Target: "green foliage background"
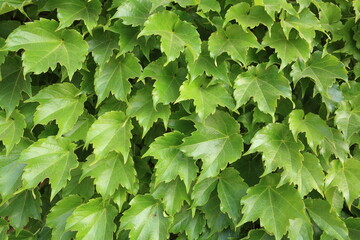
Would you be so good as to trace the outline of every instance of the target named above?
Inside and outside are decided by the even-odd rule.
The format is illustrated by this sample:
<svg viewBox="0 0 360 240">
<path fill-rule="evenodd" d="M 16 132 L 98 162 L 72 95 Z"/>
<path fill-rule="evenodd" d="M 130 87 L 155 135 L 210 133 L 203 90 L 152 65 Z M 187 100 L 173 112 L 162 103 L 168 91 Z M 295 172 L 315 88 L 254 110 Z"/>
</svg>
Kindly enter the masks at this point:
<svg viewBox="0 0 360 240">
<path fill-rule="evenodd" d="M 161 240 L 166 239 L 287 239 L 360 240 L 360 85 L 358 81 L 360 74 L 360 1 L 331 0 L 48 0 L 0 0 L 0 239 L 105 239 Z"/>
</svg>

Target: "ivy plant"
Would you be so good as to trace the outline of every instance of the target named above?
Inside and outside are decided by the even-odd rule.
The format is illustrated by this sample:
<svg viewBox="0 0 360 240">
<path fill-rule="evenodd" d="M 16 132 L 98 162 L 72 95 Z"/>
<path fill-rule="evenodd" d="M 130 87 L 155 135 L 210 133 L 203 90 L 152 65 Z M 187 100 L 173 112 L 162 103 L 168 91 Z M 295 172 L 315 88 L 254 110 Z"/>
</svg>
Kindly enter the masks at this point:
<svg viewBox="0 0 360 240">
<path fill-rule="evenodd" d="M 0 5 L 0 240 L 23 239 L 52 239 L 56 240 L 85 239 L 108 240 L 223 239 L 360 240 L 360 0 L 330 0 L 1 0 Z"/>
</svg>

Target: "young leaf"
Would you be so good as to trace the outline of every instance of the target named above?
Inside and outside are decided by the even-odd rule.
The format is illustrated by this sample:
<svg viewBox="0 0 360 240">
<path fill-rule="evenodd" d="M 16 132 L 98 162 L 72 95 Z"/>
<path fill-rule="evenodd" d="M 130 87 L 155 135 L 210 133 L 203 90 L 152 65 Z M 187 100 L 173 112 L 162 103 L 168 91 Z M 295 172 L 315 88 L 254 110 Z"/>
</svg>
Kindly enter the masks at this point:
<svg viewBox="0 0 360 240">
<path fill-rule="evenodd" d="M 142 69 L 138 59 L 132 54 L 127 54 L 117 58 L 113 57 L 106 63 L 98 68 L 96 72 L 94 81 L 95 91 L 98 97 L 97 106 L 112 92 L 118 100 L 127 101 L 127 96 L 130 92 L 132 87 L 128 80 L 131 78 L 139 77 Z"/>
<path fill-rule="evenodd" d="M 151 8 L 152 8 L 152 2 L 148 0 L 126 0 L 118 7 L 116 12 L 112 18 L 118 18 L 122 19 L 124 24 L 129 25 L 136 26 L 143 25 L 149 16 Z"/>
<path fill-rule="evenodd" d="M 114 151 L 122 154 L 125 162 L 128 157 L 131 145 L 130 140 L 132 138 L 131 131 L 133 129 L 133 125 L 127 116 L 123 112 L 119 111 L 111 111 L 107 112 L 98 118 L 91 126 L 88 132 L 85 145 L 92 143 L 94 147 L 95 159 L 96 161 L 100 160 L 106 156 L 108 152 Z"/>
<path fill-rule="evenodd" d="M 310 58 L 311 49 L 309 45 L 306 40 L 302 39 L 295 34 L 292 34 L 287 38 L 283 31 L 282 27 L 279 23 L 275 23 L 271 28 L 271 32 L 267 32 L 263 40 L 262 44 L 265 46 L 269 46 L 275 49 L 277 55 L 281 60 L 281 64 L 280 69 L 282 69 L 289 64 L 299 58 L 305 61 Z"/>
<path fill-rule="evenodd" d="M 330 211 L 330 204 L 324 200 L 318 199 L 311 199 L 309 198 L 305 200 L 306 208 L 309 214 L 316 224 L 326 233 L 336 239 L 343 240 L 349 239 L 348 235 L 348 231 L 344 222 L 339 218 L 335 212 Z"/>
<path fill-rule="evenodd" d="M 239 226 L 249 221 L 254 221 L 260 218 L 260 224 L 269 232 L 273 233 L 276 239 L 280 239 L 287 231 L 290 225 L 289 220 L 299 218 L 308 223 L 311 223 L 305 212 L 305 206 L 299 193 L 299 192 L 289 185 L 284 185 L 280 187 L 276 187 L 279 181 L 279 176 L 277 175 L 271 174 L 264 177 L 260 180 L 260 183 L 248 189 L 247 194 L 241 201 L 244 206 L 242 210 L 244 215 L 240 223 L 238 224 Z"/>
<path fill-rule="evenodd" d="M 152 156 L 158 160 L 155 166 L 155 186 L 162 182 L 167 183 L 179 176 L 182 181 L 184 181 L 187 192 L 190 190 L 191 183 L 196 179 L 198 170 L 197 166 L 195 165 L 195 161 L 191 158 L 187 157 L 181 152 L 179 148 L 185 135 L 179 132 L 175 131 L 173 132 L 167 133 L 160 137 L 156 138 L 154 142 L 151 143 L 147 152 L 142 157 Z"/>
<path fill-rule="evenodd" d="M 94 161 L 95 159 L 93 155 L 89 156 L 87 162 L 82 165 L 82 175 L 80 181 L 89 176 L 95 179 L 94 183 L 95 183 L 97 192 L 101 194 L 105 200 L 114 194 L 116 189 L 118 189 L 120 185 L 128 190 L 131 194 L 136 194 L 138 187 L 138 181 L 136 177 L 136 173 L 133 161 L 129 159 L 125 162 L 122 155 L 114 152 L 110 152 L 103 158 L 99 161 Z"/>
<path fill-rule="evenodd" d="M 88 51 L 88 45 L 82 38 L 81 34 L 74 30 L 65 29 L 57 31 L 59 24 L 53 20 L 43 19 L 28 23 L 19 27 L 10 34 L 7 39 L 5 49 L 12 51 L 16 51 L 23 48 L 25 50 L 22 56 L 24 69 L 24 73 L 34 72 L 36 74 L 47 72 L 49 68 L 55 69 L 57 63 L 65 67 L 68 73 L 69 78 L 71 79 L 75 71 L 81 68 Z"/>
<path fill-rule="evenodd" d="M 261 47 L 257 40 L 255 36 L 252 32 L 246 32 L 238 25 L 234 24 L 227 27 L 226 30 L 219 29 L 218 31 L 212 33 L 208 41 L 210 56 L 214 58 L 218 57 L 222 53 L 226 52 L 231 58 L 244 64 L 246 64 L 246 60 L 247 50 L 250 48 L 261 48 Z"/>
<path fill-rule="evenodd" d="M 70 171 L 78 166 L 77 157 L 74 151 L 76 145 L 66 138 L 56 138 L 50 135 L 50 137 L 39 140 L 31 145 L 21 153 L 19 161 L 23 161 L 27 165 L 24 169 L 24 173 L 22 177 L 23 181 L 23 187 L 20 189 L 27 189 L 35 187 L 42 181 L 48 178 L 52 188 L 50 198 L 53 199 L 56 194 L 63 188 L 65 187 L 67 182 L 70 178 Z"/>
<path fill-rule="evenodd" d="M 140 32 L 139 36 L 148 35 L 161 35 L 161 51 L 165 53 L 167 57 L 167 63 L 172 61 L 179 57 L 180 53 L 183 52 L 185 47 L 190 51 L 196 61 L 201 51 L 201 42 L 199 34 L 196 29 L 193 25 L 187 22 L 180 20 L 179 16 L 173 12 L 169 11 L 161 11 L 163 12 L 156 13 L 150 16 L 144 25 L 145 25 L 144 29 Z"/>
<path fill-rule="evenodd" d="M 123 213 L 123 215 L 121 218 L 121 228 L 125 229 L 130 230 L 129 239 L 146 240 L 150 239 L 157 240 L 167 240 L 169 235 L 168 231 L 172 218 L 165 215 L 162 205 L 160 201 L 155 199 L 150 195 L 137 195 L 132 199 L 130 203 L 131 207 Z"/>
<path fill-rule="evenodd" d="M 84 109 L 84 103 L 86 100 L 86 96 L 80 93 L 79 89 L 76 88 L 73 84 L 69 83 L 58 83 L 44 88 L 38 92 L 39 93 L 26 101 L 29 102 L 39 102 L 40 104 L 36 109 L 34 117 L 34 124 L 46 124 L 51 121 L 55 120 L 59 127 L 58 137 L 60 136 L 73 128 L 79 117 L 83 113 Z"/>
<path fill-rule="evenodd" d="M 17 110 L 12 113 L 9 117 L 10 118 L 6 118 L 6 114 L 5 112 L 0 110 L 0 139 L 5 146 L 6 148 L 6 153 L 9 154 L 10 152 L 17 143 L 19 143 L 24 133 L 24 129 L 26 126 L 25 117 L 18 111 Z"/>
<path fill-rule="evenodd" d="M 266 68 L 266 64 L 260 64 L 255 67 L 249 67 L 248 71 L 238 75 L 235 81 L 234 88 L 234 96 L 236 103 L 236 109 L 248 102 L 248 100 L 252 97 L 257 104 L 260 110 L 265 113 L 269 113 L 274 118 L 274 116 L 277 104 L 277 100 L 282 96 L 291 99 L 291 90 L 289 82 L 285 76 L 278 71 L 277 67 L 273 66 Z"/>
<path fill-rule="evenodd" d="M 114 218 L 116 217 L 117 211 L 115 207 L 109 203 L 103 203 L 103 200 L 100 198 L 96 198 L 90 200 L 90 201 L 75 208 L 71 215 L 66 222 L 65 231 L 77 231 L 76 235 L 76 239 L 82 240 L 91 238 L 101 240 L 107 240 L 112 238 L 115 230 Z"/>
<path fill-rule="evenodd" d="M 327 188 L 332 187 L 337 187 L 344 197 L 347 203 L 349 208 L 350 208 L 353 202 L 356 198 L 360 197 L 360 161 L 352 158 L 350 159 L 346 159 L 342 165 L 339 161 L 335 160 L 331 162 L 331 167 L 326 178 L 326 184 Z"/>
<path fill-rule="evenodd" d="M 265 7 L 266 12 L 274 19 L 275 19 L 275 13 L 276 13 L 283 9 L 284 10 L 288 13 L 292 15 L 297 16 L 298 15 L 292 4 L 288 2 L 285 0 L 264 0 L 260 1 L 254 0 L 256 1 L 261 5 Z"/>
<path fill-rule="evenodd" d="M 187 79 L 180 88 L 180 95 L 176 102 L 193 99 L 196 107 L 196 112 L 201 120 L 205 120 L 209 115 L 214 114 L 218 105 L 221 106 L 226 107 L 232 111 L 235 107 L 234 101 L 231 95 L 225 87 L 219 84 L 213 85 L 209 85 L 207 79 L 203 75 L 191 81 Z"/>
<path fill-rule="evenodd" d="M 200 179 L 216 176 L 220 170 L 224 169 L 228 163 L 231 163 L 240 158 L 243 150 L 243 141 L 241 136 L 239 133 L 240 125 L 228 114 L 222 111 L 218 111 L 206 118 L 205 123 L 196 122 L 195 125 L 197 129 L 190 137 L 185 138 L 183 144 L 179 147 L 186 155 L 203 161 L 202 170 Z"/>
<path fill-rule="evenodd" d="M 166 130 L 170 114 L 171 114 L 169 105 L 158 104 L 155 106 L 152 99 L 152 88 L 150 85 L 146 85 L 145 87 L 137 91 L 135 95 L 130 98 L 126 112 L 128 116 L 135 117 L 139 121 L 139 125 L 143 127 L 143 137 L 158 119 L 162 119 L 164 123 Z"/>
<path fill-rule="evenodd" d="M 356 106 L 356 104 L 353 108 L 350 104 L 344 103 L 340 105 L 340 107 L 336 110 L 335 115 L 335 123 L 338 128 L 342 131 L 346 139 L 349 140 L 360 131 L 360 106 Z"/>
<path fill-rule="evenodd" d="M 48 215 L 46 219 L 46 225 L 52 228 L 52 239 L 57 240 L 67 239 L 71 239 L 75 235 L 71 232 L 66 232 L 65 229 L 66 221 L 72 214 L 76 207 L 80 206 L 82 204 L 82 200 L 80 196 L 76 195 L 70 195 L 72 196 L 65 197 L 58 202 L 57 202 L 55 206 L 51 208 L 51 212 Z"/>
<path fill-rule="evenodd" d="M 75 20 L 83 20 L 87 28 L 90 32 L 97 24 L 98 19 L 101 12 L 101 2 L 98 0 L 90 0 L 92 1 L 84 0 L 60 0 L 62 1 L 54 0 L 50 0 L 46 2 L 46 6 L 52 9 L 57 9 L 57 15 L 60 22 L 58 29 L 62 29 L 72 25 Z"/>
</svg>

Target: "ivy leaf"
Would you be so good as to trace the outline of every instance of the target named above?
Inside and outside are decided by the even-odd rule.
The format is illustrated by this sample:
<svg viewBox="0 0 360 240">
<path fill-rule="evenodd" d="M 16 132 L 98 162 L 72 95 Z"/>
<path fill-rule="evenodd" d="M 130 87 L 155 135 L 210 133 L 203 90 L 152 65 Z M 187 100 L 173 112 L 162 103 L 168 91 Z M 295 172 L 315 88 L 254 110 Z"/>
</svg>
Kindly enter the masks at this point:
<svg viewBox="0 0 360 240">
<path fill-rule="evenodd" d="M 106 63 L 98 68 L 95 75 L 94 83 L 95 87 L 95 91 L 98 97 L 97 106 L 112 92 L 118 100 L 127 101 L 127 96 L 131 91 L 131 84 L 127 81 L 131 78 L 135 78 L 140 76 L 142 68 L 140 64 L 138 59 L 132 54 L 127 54 L 117 58 L 113 57 Z"/>
<path fill-rule="evenodd" d="M 217 178 L 206 178 L 202 180 L 198 180 L 196 184 L 194 185 L 193 190 L 191 194 L 191 199 L 193 200 L 192 204 L 193 216 L 195 212 L 195 207 L 205 205 L 208 201 L 212 192 L 216 188 L 218 180 Z"/>
<path fill-rule="evenodd" d="M 116 12 L 112 18 L 118 18 L 122 19 L 124 24 L 128 25 L 137 26 L 143 25 L 146 20 L 148 19 L 152 6 L 152 2 L 148 0 L 129 0 L 125 1 L 118 7 Z"/>
<path fill-rule="evenodd" d="M 178 212 L 180 211 L 184 201 L 190 203 L 190 198 L 187 193 L 184 183 L 177 178 L 176 179 L 168 183 L 160 183 L 153 192 L 152 195 L 154 198 L 161 199 L 164 205 L 165 209 L 167 213 L 172 216 Z"/>
<path fill-rule="evenodd" d="M 241 2 L 230 7 L 227 11 L 225 17 L 225 23 L 234 20 L 240 25 L 241 25 L 244 31 L 247 31 L 248 28 L 253 28 L 261 24 L 265 25 L 269 29 L 270 29 L 273 23 L 273 22 L 272 18 L 268 15 L 263 6 L 255 5 L 256 6 L 251 6 L 247 3 L 245 2 Z"/>
<path fill-rule="evenodd" d="M 119 38 L 118 44 L 120 48 L 118 55 L 122 55 L 128 52 L 131 52 L 134 48 L 136 46 L 139 44 L 137 37 L 140 31 L 139 28 L 132 27 L 127 25 L 125 25 L 119 20 L 115 22 L 113 26 L 109 28 L 109 30 L 120 35 Z"/>
<path fill-rule="evenodd" d="M 230 218 L 237 222 L 241 216 L 240 212 L 241 208 L 240 201 L 239 201 L 242 197 L 246 195 L 246 191 L 248 188 L 248 186 L 243 180 L 240 176 L 238 171 L 233 168 L 227 168 L 220 173 L 217 188 L 218 196 L 220 200 L 220 210 L 223 212 L 228 214 Z"/>
<path fill-rule="evenodd" d="M 306 61 L 310 56 L 311 49 L 307 41 L 299 37 L 295 34 L 290 34 L 290 36 L 286 37 L 280 24 L 276 23 L 272 26 L 271 31 L 267 32 L 263 40 L 262 44 L 265 46 L 269 46 L 275 49 L 277 56 L 281 59 L 281 63 L 280 70 L 281 70 L 286 66 L 299 58 Z"/>
<path fill-rule="evenodd" d="M 18 232 L 29 222 L 29 218 L 41 220 L 41 204 L 40 193 L 35 188 L 34 192 L 27 190 L 17 194 L 17 195 L 13 196 L 10 200 L 0 207 L 0 216 L 8 217 L 9 220 L 12 227 Z"/>
<path fill-rule="evenodd" d="M 22 56 L 24 69 L 24 73 L 34 72 L 36 74 L 47 72 L 49 68 L 55 69 L 57 63 L 65 67 L 68 73 L 69 78 L 71 79 L 75 71 L 81 68 L 88 51 L 88 44 L 82 38 L 81 34 L 75 30 L 64 29 L 56 31 L 59 25 L 55 20 L 40 19 L 36 21 L 27 23 L 15 29 L 7 38 L 5 47 L 7 50 L 16 51 L 23 48 L 25 50 Z"/>
<path fill-rule="evenodd" d="M 336 79 L 342 79 L 347 81 L 347 72 L 343 63 L 333 55 L 328 54 L 322 57 L 322 53 L 317 51 L 318 52 L 313 53 L 310 59 L 305 63 L 301 60 L 296 62 L 292 67 L 292 70 L 290 74 L 295 82 L 302 78 L 309 77 L 314 81 L 316 86 L 320 93 L 328 95 L 328 89 L 334 84 Z"/>
<path fill-rule="evenodd" d="M 299 16 L 298 15 L 292 4 L 288 2 L 285 0 L 255 0 L 256 5 L 260 5 L 264 6 L 266 11 L 272 18 L 273 19 L 275 19 L 275 13 L 276 13 L 283 9 L 284 10 L 288 13 L 295 16 Z"/>
<path fill-rule="evenodd" d="M 92 115 L 88 114 L 82 114 L 84 115 L 80 116 L 78 120 L 74 126 L 71 130 L 64 134 L 64 137 L 66 137 L 70 139 L 75 142 L 81 140 L 85 140 L 88 130 L 93 123 L 94 123 L 95 119 Z"/>
<path fill-rule="evenodd" d="M 94 58 L 94 61 L 100 66 L 102 66 L 109 61 L 112 55 L 114 50 L 118 50 L 119 49 L 118 40 L 118 35 L 110 31 L 104 31 L 103 29 L 97 28 L 92 32 L 92 36 L 86 39 L 89 46 L 89 52 L 91 52 Z"/>
<path fill-rule="evenodd" d="M 314 189 L 318 191 L 318 192 L 322 194 L 323 192 L 324 179 L 325 177 L 323 172 L 323 168 L 321 166 L 318 158 L 312 154 L 308 153 L 303 153 L 303 160 L 304 160 L 301 168 L 300 173 L 295 181 L 295 182 L 298 186 L 298 190 L 302 196 L 306 195 Z"/>
<path fill-rule="evenodd" d="M 212 33 L 208 42 L 210 55 L 213 59 L 225 52 L 230 56 L 233 60 L 238 61 L 244 64 L 246 63 L 246 57 L 248 48 L 261 48 L 261 47 L 257 40 L 255 36 L 252 32 L 245 32 L 240 25 L 233 24 L 229 26 L 224 30 L 218 29 L 218 31 Z"/>
<path fill-rule="evenodd" d="M 242 210 L 244 215 L 240 223 L 238 224 L 239 226 L 249 221 L 255 221 L 260 218 L 260 224 L 269 232 L 273 233 L 276 239 L 280 239 L 287 231 L 290 223 L 289 220 L 299 218 L 309 223 L 311 223 L 305 212 L 305 206 L 299 193 L 299 192 L 289 185 L 284 185 L 280 187 L 277 187 L 279 179 L 278 175 L 271 174 L 262 178 L 259 184 L 249 188 L 245 197 L 243 197 L 241 201 L 244 206 Z"/>
<path fill-rule="evenodd" d="M 349 231 L 349 236 L 351 240 L 356 240 L 360 235 L 360 218 L 350 218 L 352 217 L 345 219 L 345 222 L 347 227 Z"/>
<path fill-rule="evenodd" d="M 5 151 L 0 152 L 0 193 L 2 201 L 4 202 L 11 198 L 13 194 L 21 185 L 21 178 L 25 164 L 19 161 L 20 153 L 30 145 L 30 141 L 22 140 L 12 149 L 13 150 L 6 155 Z"/>
<path fill-rule="evenodd" d="M 139 125 L 143 127 L 143 137 L 158 119 L 162 119 L 164 123 L 166 130 L 168 122 L 171 113 L 169 105 L 157 104 L 155 107 L 152 98 L 152 86 L 146 85 L 145 87 L 137 91 L 135 95 L 130 98 L 126 112 L 128 116 L 136 117 L 139 123 Z"/>
<path fill-rule="evenodd" d="M 192 217 L 191 213 L 192 212 L 187 210 L 183 211 L 175 215 L 174 218 L 172 225 L 170 229 L 170 232 L 175 233 L 179 233 L 185 231 L 186 234 L 189 240 L 194 240 L 199 239 L 199 235 L 200 235 L 206 223 L 206 222 L 203 216 L 204 215 L 197 211 L 194 217 Z"/>
<path fill-rule="evenodd" d="M 8 233 L 9 227 L 10 227 L 8 222 L 5 220 L 1 218 L 0 219 L 0 237 L 1 239 L 5 239 L 6 240 L 7 236 L 8 238 Z"/>
<path fill-rule="evenodd" d="M 242 240 L 275 240 L 274 236 L 269 235 L 267 232 L 262 229 L 253 229 L 249 231 L 247 237 L 245 238 L 240 239 Z"/>
<path fill-rule="evenodd" d="M 55 206 L 51 208 L 51 212 L 48 215 L 46 219 L 46 225 L 52 228 L 52 239 L 57 240 L 70 239 L 72 238 L 74 234 L 70 232 L 65 232 L 65 229 L 66 221 L 72 214 L 76 207 L 80 206 L 82 203 L 82 199 L 80 196 L 76 195 L 70 195 L 72 196 L 65 197 L 59 201 L 57 202 Z"/>
<path fill-rule="evenodd" d="M 88 132 L 86 139 L 85 146 L 86 146 L 90 143 L 92 143 L 94 147 L 95 159 L 97 161 L 105 157 L 108 152 L 114 151 L 122 154 L 124 158 L 124 163 L 128 158 L 129 153 L 131 144 L 130 139 L 132 138 L 131 131 L 133 129 L 133 125 L 127 116 L 123 112 L 119 111 L 111 111 L 105 113 L 98 118 L 91 126 Z"/>
<path fill-rule="evenodd" d="M 5 61 L 0 67 L 1 74 L 0 89 L 0 107 L 5 110 L 8 117 L 19 104 L 20 100 L 22 100 L 22 93 L 25 92 L 32 93 L 27 90 L 31 89 L 30 84 L 31 80 L 29 76 L 24 76 L 20 57 L 12 56 L 7 56 Z"/>
<path fill-rule="evenodd" d="M 216 176 L 220 170 L 224 169 L 228 163 L 231 163 L 239 159 L 243 150 L 243 141 L 241 136 L 239 133 L 240 125 L 228 114 L 222 111 L 218 111 L 211 115 L 202 123 L 196 122 L 195 126 L 198 129 L 189 137 L 185 138 L 180 148 L 186 155 L 197 159 L 201 159 L 203 163 L 200 179 Z"/>
<path fill-rule="evenodd" d="M 343 133 L 346 139 L 349 140 L 354 136 L 360 131 L 360 107 L 355 105 L 353 108 L 350 104 L 344 103 L 340 105 L 340 107 L 336 110 L 335 115 L 335 123 L 338 129 L 340 129 Z"/>
<path fill-rule="evenodd" d="M 191 81 L 187 79 L 180 88 L 180 97 L 175 101 L 179 102 L 181 101 L 193 99 L 196 107 L 196 112 L 201 120 L 205 120 L 207 117 L 215 112 L 218 105 L 226 107 L 232 111 L 235 107 L 234 101 L 231 95 L 226 88 L 219 84 L 213 85 L 208 84 L 207 80 L 203 75 Z"/>
<path fill-rule="evenodd" d="M 179 148 L 185 135 L 177 131 L 173 131 L 155 139 L 155 141 L 151 143 L 147 152 L 142 157 L 152 156 L 158 160 L 155 166 L 155 186 L 162 182 L 167 183 L 179 176 L 182 181 L 183 181 L 188 192 L 190 189 L 191 183 L 196 179 L 198 170 L 197 166 L 195 165 L 195 161 L 191 158 L 187 157 L 181 152 Z"/>
<path fill-rule="evenodd" d="M 165 53 L 167 57 L 167 61 L 166 64 L 174 60 L 179 57 L 180 53 L 184 51 L 185 47 L 190 51 L 196 61 L 201 51 L 201 42 L 199 34 L 196 29 L 193 25 L 187 22 L 180 20 L 179 16 L 173 12 L 169 11 L 161 11 L 163 12 L 156 13 L 150 16 L 144 25 L 144 29 L 140 32 L 139 36 L 148 35 L 161 35 L 161 51 Z"/>
<path fill-rule="evenodd" d="M 27 164 L 22 177 L 23 181 L 23 187 L 20 189 L 27 189 L 35 187 L 46 178 L 49 178 L 52 190 L 50 199 L 53 199 L 56 194 L 63 188 L 65 187 L 67 182 L 70 178 L 70 171 L 78 166 L 77 157 L 74 152 L 76 145 L 68 139 L 60 137 L 58 138 L 51 136 L 50 137 L 41 139 L 31 145 L 21 153 L 20 160 Z"/>
<path fill-rule="evenodd" d="M 291 90 L 289 82 L 283 74 L 279 72 L 277 67 L 271 66 L 267 69 L 265 64 L 260 64 L 255 67 L 249 67 L 248 71 L 238 75 L 235 81 L 234 88 L 234 96 L 236 103 L 236 109 L 248 102 L 251 97 L 252 97 L 256 103 L 257 101 L 258 107 L 261 111 L 265 113 L 269 113 L 274 118 L 276 108 L 277 104 L 277 100 L 282 96 L 291 99 Z"/>
<path fill-rule="evenodd" d="M 90 155 L 87 162 L 82 165 L 82 175 L 80 181 L 89 176 L 95 179 L 94 183 L 95 183 L 97 192 L 101 194 L 105 200 L 114 194 L 116 189 L 118 189 L 120 185 L 128 190 L 131 194 L 136 194 L 138 187 L 138 181 L 136 177 L 136 173 L 133 161 L 129 159 L 125 162 L 122 155 L 114 152 L 110 152 L 103 158 L 99 161 L 95 161 L 94 155 Z"/>
<path fill-rule="evenodd" d="M 24 133 L 24 129 L 26 126 L 25 118 L 20 112 L 16 110 L 12 113 L 8 119 L 7 120 L 5 112 L 0 110 L 0 140 L 2 141 L 6 148 L 6 154 L 9 154 L 10 152 L 17 143 L 19 143 Z"/>
<path fill-rule="evenodd" d="M 83 20 L 87 28 L 90 32 L 97 24 L 98 19 L 101 12 L 101 2 L 98 0 L 90 0 L 92 1 L 84 0 L 63 0 L 59 1 L 55 0 L 50 0 L 46 2 L 46 6 L 52 9 L 57 9 L 57 16 L 60 22 L 58 29 L 62 29 L 68 27 L 73 24 L 74 20 Z"/>
<path fill-rule="evenodd" d="M 324 200 L 318 199 L 311 199 L 309 198 L 305 200 L 306 208 L 309 214 L 316 224 L 326 233 L 334 238 L 341 240 L 349 239 L 348 235 L 348 231 L 344 222 L 338 217 L 336 213 L 330 210 L 330 204 Z"/>
<path fill-rule="evenodd" d="M 262 158 L 265 163 L 265 169 L 263 176 L 270 173 L 278 168 L 283 168 L 284 172 L 282 178 L 282 182 L 288 182 L 286 181 L 294 182 L 296 179 L 302 166 L 303 158 L 301 151 L 304 150 L 304 145 L 300 141 L 296 142 L 291 133 L 286 125 L 277 123 L 271 123 L 257 132 L 251 141 L 251 146 L 247 153 L 262 152 Z"/>
<path fill-rule="evenodd" d="M 154 106 L 159 103 L 168 104 L 175 101 L 179 96 L 179 89 L 186 77 L 186 70 L 183 68 L 179 68 L 179 63 L 176 61 L 171 62 L 165 66 L 166 61 L 166 57 L 162 57 L 154 61 L 153 61 L 146 66 L 143 71 L 140 79 L 145 79 L 143 78 L 149 77 L 155 80 L 154 84 L 154 88 L 152 92 L 154 104 Z"/>
<path fill-rule="evenodd" d="M 355 12 L 355 21 L 357 22 L 360 17 L 360 2 L 359 0 L 355 0 L 351 2 L 353 3 L 353 8 Z"/>
<path fill-rule="evenodd" d="M 101 240 L 106 240 L 111 239 L 116 228 L 116 226 L 113 221 L 118 213 L 115 207 L 108 203 L 104 205 L 102 198 L 96 198 L 90 200 L 90 201 L 75 208 L 70 217 L 67 219 L 66 224 L 65 231 L 77 231 L 76 238 L 81 240 L 86 239 L 93 238 Z"/>
<path fill-rule="evenodd" d="M 160 201 L 155 199 L 150 195 L 137 195 L 132 199 L 130 203 L 131 207 L 123 213 L 123 215 L 121 218 L 121 228 L 126 229 L 131 231 L 129 235 L 130 239 L 146 240 L 150 239 L 157 240 L 164 240 L 168 239 L 169 235 L 168 230 L 172 221 L 171 217 L 165 215 L 164 212 L 163 207 Z"/>
<path fill-rule="evenodd" d="M 288 235 L 289 239 L 299 239 L 297 240 L 306 239 L 313 239 L 313 230 L 312 225 L 308 222 L 307 222 L 300 218 L 297 218 L 293 220 L 292 218 L 290 221 L 290 226 Z"/>
<path fill-rule="evenodd" d="M 34 124 L 46 124 L 51 121 L 55 120 L 59 127 L 58 137 L 59 136 L 71 130 L 84 110 L 84 103 L 86 100 L 86 96 L 80 93 L 79 89 L 76 88 L 73 84 L 65 82 L 51 85 L 46 87 L 39 91 L 36 95 L 26 101 L 29 102 L 39 102 L 40 104 L 36 109 L 34 116 Z"/>
<path fill-rule="evenodd" d="M 326 188 L 333 187 L 337 187 L 344 197 L 349 208 L 350 208 L 354 200 L 360 196 L 360 161 L 352 158 L 350 159 L 346 159 L 342 165 L 339 161 L 335 160 L 331 162 L 331 167 L 328 171 L 328 175 L 326 177 Z"/>
<path fill-rule="evenodd" d="M 349 151 L 349 146 L 348 142 L 345 141 L 344 137 L 339 130 L 332 128 L 331 129 L 332 133 L 332 137 L 330 138 L 324 138 L 324 141 L 320 152 L 324 157 L 328 159 L 329 158 L 331 154 L 333 154 L 339 158 L 342 162 L 344 162 L 348 155 Z"/>
</svg>

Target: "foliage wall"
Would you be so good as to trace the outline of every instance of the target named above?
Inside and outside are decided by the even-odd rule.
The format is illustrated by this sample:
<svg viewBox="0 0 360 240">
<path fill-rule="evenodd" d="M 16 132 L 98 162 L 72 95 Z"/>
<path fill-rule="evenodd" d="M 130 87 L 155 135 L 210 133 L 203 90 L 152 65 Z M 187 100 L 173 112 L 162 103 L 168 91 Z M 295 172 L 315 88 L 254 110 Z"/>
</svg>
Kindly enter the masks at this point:
<svg viewBox="0 0 360 240">
<path fill-rule="evenodd" d="M 289 239 L 360 240 L 360 85 L 358 81 L 360 74 L 360 1 L 331 0 L 33 0 L 0 0 L 0 239 L 105 239 L 159 240 L 168 239 Z"/>
</svg>

